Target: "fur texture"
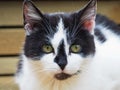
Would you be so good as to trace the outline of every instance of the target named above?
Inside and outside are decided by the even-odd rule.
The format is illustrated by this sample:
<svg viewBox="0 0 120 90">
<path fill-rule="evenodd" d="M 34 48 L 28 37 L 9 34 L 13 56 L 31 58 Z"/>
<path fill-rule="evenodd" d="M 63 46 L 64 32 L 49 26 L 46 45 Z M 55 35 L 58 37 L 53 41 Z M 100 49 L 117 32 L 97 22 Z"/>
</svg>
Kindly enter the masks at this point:
<svg viewBox="0 0 120 90">
<path fill-rule="evenodd" d="M 78 12 L 70 13 L 47 14 L 43 14 L 35 7 L 31 1 L 24 1 L 24 25 L 26 33 L 26 38 L 24 48 L 18 68 L 18 72 L 16 74 L 16 80 L 21 90 L 120 90 L 120 69 L 119 71 L 120 65 L 120 57 L 119 55 L 120 51 L 119 46 L 120 48 L 120 27 L 118 26 L 107 18 L 101 15 L 96 15 L 96 0 L 91 0 L 83 9 Z M 51 46 L 52 50 L 50 53 L 45 53 L 42 46 L 47 45 Z M 77 52 L 73 52 L 71 48 L 74 45 L 79 45 L 81 49 Z"/>
</svg>

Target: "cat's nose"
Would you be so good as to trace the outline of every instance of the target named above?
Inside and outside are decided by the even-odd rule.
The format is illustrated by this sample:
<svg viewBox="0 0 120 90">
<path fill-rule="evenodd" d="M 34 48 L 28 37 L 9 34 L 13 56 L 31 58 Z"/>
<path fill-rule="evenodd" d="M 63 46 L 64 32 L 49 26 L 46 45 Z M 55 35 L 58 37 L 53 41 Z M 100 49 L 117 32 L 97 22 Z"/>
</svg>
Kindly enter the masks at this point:
<svg viewBox="0 0 120 90">
<path fill-rule="evenodd" d="M 60 57 L 61 56 L 56 56 L 55 60 L 54 61 L 58 64 L 62 71 L 63 70 L 64 70 L 67 64 L 67 60 L 64 56 Z"/>
<path fill-rule="evenodd" d="M 58 63 L 57 63 L 61 69 L 62 70 L 64 70 L 67 63 L 63 61 Z"/>
</svg>

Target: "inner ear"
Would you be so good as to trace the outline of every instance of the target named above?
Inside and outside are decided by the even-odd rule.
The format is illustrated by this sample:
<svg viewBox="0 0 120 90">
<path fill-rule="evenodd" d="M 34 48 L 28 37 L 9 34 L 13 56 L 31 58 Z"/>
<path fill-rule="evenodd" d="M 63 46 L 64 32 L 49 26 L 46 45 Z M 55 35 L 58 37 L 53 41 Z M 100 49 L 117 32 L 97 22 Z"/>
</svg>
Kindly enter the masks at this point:
<svg viewBox="0 0 120 90">
<path fill-rule="evenodd" d="M 24 27 L 26 31 L 26 35 L 30 35 L 32 33 L 36 31 L 36 29 L 34 27 L 36 23 L 40 23 L 43 19 L 43 15 L 40 11 L 30 0 L 26 0 L 25 2 L 24 0 L 23 9 L 24 23 Z"/>
<path fill-rule="evenodd" d="M 87 31 L 92 32 L 94 30 L 95 26 L 95 22 L 96 14 L 97 4 L 96 0 L 91 0 L 83 9 L 78 12 L 79 18 L 80 16 L 80 22 L 82 22 L 82 24 L 86 30 L 89 30 Z"/>
<path fill-rule="evenodd" d="M 41 20 L 43 16 L 43 15 L 37 7 L 30 1 L 25 1 L 23 5 L 23 11 L 24 19 L 26 22 L 32 19 L 33 20 Z"/>
<path fill-rule="evenodd" d="M 93 19 L 89 19 L 91 20 L 88 20 L 83 23 L 83 27 L 90 32 L 92 32 L 95 27 L 95 20 Z"/>
</svg>

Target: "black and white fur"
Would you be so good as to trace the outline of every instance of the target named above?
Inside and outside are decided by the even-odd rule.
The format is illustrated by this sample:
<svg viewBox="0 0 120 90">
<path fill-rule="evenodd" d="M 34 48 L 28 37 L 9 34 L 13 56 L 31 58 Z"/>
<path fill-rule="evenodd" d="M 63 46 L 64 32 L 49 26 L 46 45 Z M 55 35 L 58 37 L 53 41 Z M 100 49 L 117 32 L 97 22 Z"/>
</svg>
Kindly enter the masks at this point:
<svg viewBox="0 0 120 90">
<path fill-rule="evenodd" d="M 24 13 L 24 26 L 26 33 L 26 38 L 23 51 L 16 75 L 16 82 L 18 83 L 20 90 L 120 90 L 120 55 L 119 57 L 120 51 L 120 27 L 113 22 L 107 18 L 101 15 L 96 15 L 96 0 L 92 0 L 81 10 L 76 12 L 70 13 L 61 13 L 47 14 L 43 14 L 35 7 L 31 1 L 25 1 L 23 9 Z M 42 51 L 42 47 L 44 44 L 48 44 L 52 46 L 55 52 L 47 54 Z M 72 53 L 70 50 L 71 45 L 78 44 L 81 46 L 81 51 L 78 53 Z"/>
</svg>

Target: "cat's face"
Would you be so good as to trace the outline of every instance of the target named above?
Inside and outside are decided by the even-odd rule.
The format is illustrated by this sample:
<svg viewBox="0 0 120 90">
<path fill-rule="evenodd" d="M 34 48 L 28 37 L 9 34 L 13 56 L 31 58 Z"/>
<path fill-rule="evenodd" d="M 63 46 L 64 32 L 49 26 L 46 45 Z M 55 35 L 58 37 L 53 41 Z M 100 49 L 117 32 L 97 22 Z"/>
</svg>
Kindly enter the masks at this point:
<svg viewBox="0 0 120 90">
<path fill-rule="evenodd" d="M 80 11 L 78 12 L 72 13 L 68 13 L 48 14 L 42 14 L 30 1 L 26 1 L 24 4 L 24 27 L 26 31 L 26 39 L 24 49 L 24 53 L 26 57 L 30 60 L 35 61 L 33 62 L 39 61 L 37 64 L 41 71 L 41 69 L 46 70 L 46 72 L 52 73 L 52 74 L 56 79 L 61 80 L 67 79 L 69 77 L 75 75 L 77 75 L 79 72 L 82 73 L 83 65 L 86 61 L 90 61 L 89 57 L 91 57 L 95 52 L 95 47 L 94 42 L 93 31 L 95 23 L 96 4 L 95 0 L 91 0 L 88 5 Z"/>
</svg>

